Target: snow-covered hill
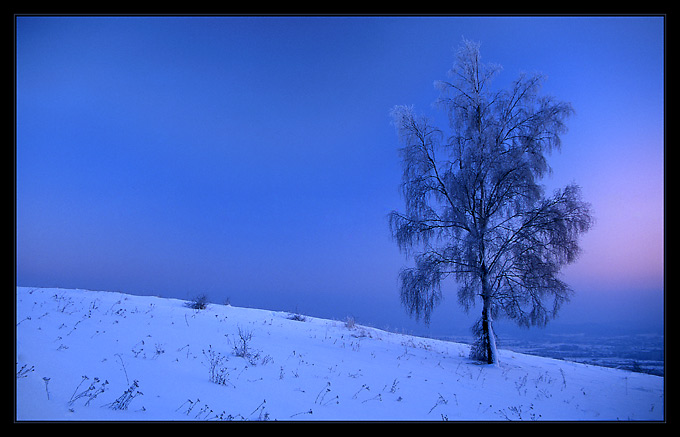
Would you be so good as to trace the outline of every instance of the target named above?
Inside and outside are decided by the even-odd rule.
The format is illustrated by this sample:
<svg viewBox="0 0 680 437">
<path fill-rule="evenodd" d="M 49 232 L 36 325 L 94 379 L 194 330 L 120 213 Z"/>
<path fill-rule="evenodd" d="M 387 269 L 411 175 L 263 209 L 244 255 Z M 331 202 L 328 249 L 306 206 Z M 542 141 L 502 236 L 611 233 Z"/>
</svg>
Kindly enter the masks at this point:
<svg viewBox="0 0 680 437">
<path fill-rule="evenodd" d="M 211 304 L 205 310 L 190 309 L 185 301 L 108 292 L 17 287 L 16 302 L 16 420 L 166 420 L 324 420 L 331 421 L 394 420 L 399 421 L 484 420 L 664 420 L 664 381 L 662 377 L 561 361 L 500 350 L 500 367 L 481 365 L 468 359 L 467 345 L 393 333 L 348 323 L 286 313 Z"/>
</svg>

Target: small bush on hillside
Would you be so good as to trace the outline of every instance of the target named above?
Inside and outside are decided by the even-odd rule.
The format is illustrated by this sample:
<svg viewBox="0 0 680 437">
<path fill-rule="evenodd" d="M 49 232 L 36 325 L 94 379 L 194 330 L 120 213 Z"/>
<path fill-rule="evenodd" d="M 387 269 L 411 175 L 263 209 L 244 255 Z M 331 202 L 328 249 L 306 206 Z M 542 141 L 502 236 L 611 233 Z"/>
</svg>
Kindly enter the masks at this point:
<svg viewBox="0 0 680 437">
<path fill-rule="evenodd" d="M 207 295 L 203 294 L 202 294 L 195 297 L 189 302 L 187 302 L 186 306 L 193 309 L 197 310 L 201 310 L 207 308 L 208 304 L 208 300 Z"/>
<path fill-rule="evenodd" d="M 294 313 L 289 313 L 288 315 L 288 319 L 291 320 L 298 321 L 302 321 L 302 322 L 306 321 L 306 317 L 299 313 L 299 312 L 296 307 L 296 309 Z"/>
<path fill-rule="evenodd" d="M 233 352 L 235 356 L 245 358 L 251 365 L 255 365 L 260 358 L 260 353 L 251 347 L 250 342 L 252 339 L 252 332 L 248 330 L 242 328 L 238 325 L 238 339 L 235 340 L 236 345 L 233 348 Z"/>
</svg>

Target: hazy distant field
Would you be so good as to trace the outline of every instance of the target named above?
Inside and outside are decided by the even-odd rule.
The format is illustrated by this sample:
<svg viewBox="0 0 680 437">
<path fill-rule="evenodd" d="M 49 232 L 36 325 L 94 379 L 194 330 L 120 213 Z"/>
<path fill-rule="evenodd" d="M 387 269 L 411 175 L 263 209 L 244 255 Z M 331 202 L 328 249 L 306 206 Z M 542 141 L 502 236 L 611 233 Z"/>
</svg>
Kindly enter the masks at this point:
<svg viewBox="0 0 680 437">
<path fill-rule="evenodd" d="M 583 363 L 628 370 L 664 376 L 664 339 L 662 334 L 641 334 L 623 333 L 621 334 L 560 334 L 516 336 L 512 335 L 500 338 L 499 342 L 502 348 L 528 354 L 554 358 Z M 456 338 L 455 341 L 469 342 L 469 339 Z"/>
</svg>

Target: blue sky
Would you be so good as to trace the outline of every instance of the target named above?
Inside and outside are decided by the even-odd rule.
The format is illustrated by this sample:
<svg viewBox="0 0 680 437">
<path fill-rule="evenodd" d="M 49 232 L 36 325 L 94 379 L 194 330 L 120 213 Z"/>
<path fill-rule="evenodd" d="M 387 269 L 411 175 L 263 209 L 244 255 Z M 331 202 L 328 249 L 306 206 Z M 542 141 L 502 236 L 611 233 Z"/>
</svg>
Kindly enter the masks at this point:
<svg viewBox="0 0 680 437">
<path fill-rule="evenodd" d="M 16 17 L 16 273 L 18 285 L 92 289 L 188 298 L 205 292 L 213 302 L 290 311 L 340 319 L 353 315 L 359 323 L 429 333 L 466 332 L 477 313 L 466 316 L 456 303 L 454 282 L 445 286 L 445 302 L 434 314 L 430 328 L 414 323 L 400 306 L 397 282 L 398 269 L 410 263 L 390 239 L 386 214 L 404 206 L 398 190 L 401 174 L 397 137 L 388 113 L 395 104 L 413 104 L 418 112 L 443 118 L 431 105 L 438 96 L 432 82 L 445 78 L 462 37 L 481 42 L 483 59 L 504 66 L 494 85 L 503 88 L 523 71 L 546 74 L 545 93 L 572 103 L 577 115 L 569 120 L 562 151 L 549 157 L 554 173 L 544 181 L 549 191 L 576 180 L 595 212 L 597 224 L 583 239 L 584 256 L 563 273 L 577 294 L 556 323 L 601 321 L 659 327 L 663 321 L 664 255 L 664 17 Z"/>
</svg>

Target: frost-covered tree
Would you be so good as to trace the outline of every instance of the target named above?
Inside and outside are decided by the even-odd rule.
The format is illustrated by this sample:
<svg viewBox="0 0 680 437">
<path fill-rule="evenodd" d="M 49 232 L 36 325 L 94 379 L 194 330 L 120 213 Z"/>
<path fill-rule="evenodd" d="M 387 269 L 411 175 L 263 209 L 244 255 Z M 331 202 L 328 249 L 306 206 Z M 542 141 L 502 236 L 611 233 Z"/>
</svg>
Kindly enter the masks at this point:
<svg viewBox="0 0 680 437">
<path fill-rule="evenodd" d="M 507 90 L 493 91 L 489 88 L 492 77 L 500 70 L 498 66 L 480 63 L 479 43 L 463 41 L 448 81 L 435 82 L 440 91 L 439 106 L 448 112 L 451 133 L 448 137 L 426 117 L 416 115 L 411 107 L 396 106 L 391 113 L 402 145 L 403 175 L 401 188 L 405 204 L 405 212 L 393 211 L 389 216 L 391 233 L 401 250 L 414 258 L 415 266 L 399 272 L 401 301 L 411 314 L 429 323 L 431 313 L 442 297 L 440 283 L 450 275 L 459 283 L 458 300 L 467 312 L 481 302 L 481 316 L 473 328 L 476 340 L 471 350 L 470 357 L 493 365 L 499 363 L 492 321 L 503 314 L 524 327 L 545 325 L 569 299 L 572 289 L 559 278 L 560 269 L 566 264 L 574 262 L 579 254 L 578 237 L 592 226 L 590 205 L 582 201 L 579 187 L 573 183 L 547 197 L 540 179 L 551 171 L 545 155 L 560 148 L 560 135 L 566 131 L 565 120 L 573 111 L 571 105 L 538 94 L 543 78 L 539 75 L 521 75 Z"/>
</svg>

